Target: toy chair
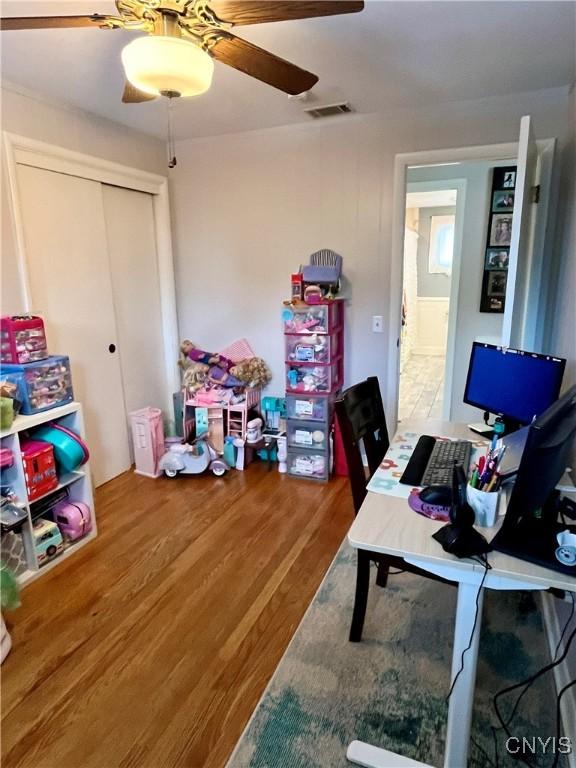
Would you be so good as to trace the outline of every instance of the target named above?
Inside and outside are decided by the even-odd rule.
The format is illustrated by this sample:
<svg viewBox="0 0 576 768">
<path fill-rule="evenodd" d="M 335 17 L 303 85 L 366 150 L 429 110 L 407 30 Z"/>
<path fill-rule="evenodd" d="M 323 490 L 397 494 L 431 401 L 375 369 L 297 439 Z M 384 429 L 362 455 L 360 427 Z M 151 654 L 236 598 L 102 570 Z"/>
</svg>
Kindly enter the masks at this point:
<svg viewBox="0 0 576 768">
<path fill-rule="evenodd" d="M 340 255 L 329 249 L 323 249 L 316 252 L 311 255 L 309 264 L 301 266 L 300 271 L 302 273 L 304 283 L 328 286 L 334 290 L 338 289 L 342 271 L 343 258 Z"/>
</svg>

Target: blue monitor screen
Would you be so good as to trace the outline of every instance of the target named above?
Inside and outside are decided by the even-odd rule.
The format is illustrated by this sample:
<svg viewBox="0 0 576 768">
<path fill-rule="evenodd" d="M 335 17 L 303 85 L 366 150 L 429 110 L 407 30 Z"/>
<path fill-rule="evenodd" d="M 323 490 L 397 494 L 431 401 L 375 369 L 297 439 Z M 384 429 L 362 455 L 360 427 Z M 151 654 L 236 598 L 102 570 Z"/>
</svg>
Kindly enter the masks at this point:
<svg viewBox="0 0 576 768">
<path fill-rule="evenodd" d="M 523 424 L 528 424 L 537 416 L 544 412 L 558 398 L 566 361 L 564 359 L 517 350 L 505 349 L 493 345 L 474 342 L 470 362 L 464 398 L 464 402 L 495 414 L 507 417 Z"/>
</svg>

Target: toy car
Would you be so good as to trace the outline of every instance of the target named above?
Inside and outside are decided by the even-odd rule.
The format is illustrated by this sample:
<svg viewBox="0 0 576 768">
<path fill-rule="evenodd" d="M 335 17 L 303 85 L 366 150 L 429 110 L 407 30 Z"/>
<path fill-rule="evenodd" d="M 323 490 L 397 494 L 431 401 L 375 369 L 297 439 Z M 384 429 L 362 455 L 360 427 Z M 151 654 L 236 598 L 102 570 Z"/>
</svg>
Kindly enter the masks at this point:
<svg viewBox="0 0 576 768">
<path fill-rule="evenodd" d="M 190 443 L 186 443 L 171 445 L 169 450 L 160 458 L 159 468 L 168 477 L 173 478 L 180 473 L 187 474 L 198 474 L 210 469 L 215 476 L 223 476 L 229 467 L 221 458 L 205 437 L 200 437 Z"/>
<path fill-rule="evenodd" d="M 64 548 L 63 538 L 57 525 L 52 521 L 40 518 L 34 522 L 33 529 L 33 535 L 34 545 L 38 563 L 40 565 L 53 558 L 62 552 Z"/>
</svg>

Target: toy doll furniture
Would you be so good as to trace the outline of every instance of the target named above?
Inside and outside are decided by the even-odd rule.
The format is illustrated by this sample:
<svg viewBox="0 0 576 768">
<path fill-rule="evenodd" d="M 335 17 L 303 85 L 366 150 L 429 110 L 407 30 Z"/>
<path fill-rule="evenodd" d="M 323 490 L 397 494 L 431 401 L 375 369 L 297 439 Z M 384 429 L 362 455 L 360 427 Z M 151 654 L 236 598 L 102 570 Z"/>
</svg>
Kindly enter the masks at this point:
<svg viewBox="0 0 576 768">
<path fill-rule="evenodd" d="M 259 409 L 261 394 L 261 389 L 257 387 L 246 387 L 244 400 L 238 403 L 224 401 L 220 404 L 209 405 L 192 393 L 183 390 L 183 403 L 182 420 L 184 437 L 188 436 L 192 421 L 190 409 L 203 408 L 208 411 L 208 423 L 223 424 L 223 430 L 218 426 L 218 449 L 222 451 L 224 437 L 229 436 L 245 442 L 248 414 L 251 409 Z M 218 353 L 236 363 L 256 356 L 246 339 L 242 338 L 234 342 L 224 349 Z M 230 395 L 231 391 L 224 394 Z"/>
<path fill-rule="evenodd" d="M 288 453 L 287 464 L 288 474 L 295 477 L 325 481 L 329 479 L 332 461 L 331 441 L 334 398 L 341 388 L 343 380 L 344 300 L 324 301 L 312 305 L 298 304 L 283 309 L 286 383 L 286 407 L 287 425 L 286 430 Z"/>
<path fill-rule="evenodd" d="M 310 264 L 302 266 L 300 270 L 302 274 L 304 283 L 332 286 L 338 286 L 341 276 L 343 259 L 340 255 L 329 249 L 323 249 L 313 253 L 310 257 Z"/>
<path fill-rule="evenodd" d="M 390 445 L 383 405 L 377 376 L 369 378 L 347 389 L 335 402 L 335 410 L 342 437 L 347 463 L 355 516 L 367 495 L 367 479 L 362 454 L 363 445 L 368 464 L 370 478 L 378 468 Z M 447 583 L 451 583 L 417 567 L 395 556 L 358 549 L 357 558 L 357 578 L 353 614 L 349 638 L 352 643 L 361 641 L 369 591 L 370 561 L 374 562 L 378 565 L 377 585 L 385 588 L 390 567 L 395 567 Z"/>
</svg>

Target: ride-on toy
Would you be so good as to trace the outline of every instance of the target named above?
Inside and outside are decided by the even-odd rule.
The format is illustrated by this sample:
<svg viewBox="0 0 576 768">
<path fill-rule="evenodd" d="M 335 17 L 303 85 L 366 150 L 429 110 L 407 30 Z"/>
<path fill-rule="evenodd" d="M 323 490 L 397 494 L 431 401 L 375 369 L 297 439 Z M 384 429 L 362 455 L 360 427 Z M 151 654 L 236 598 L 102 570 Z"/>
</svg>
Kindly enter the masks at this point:
<svg viewBox="0 0 576 768">
<path fill-rule="evenodd" d="M 220 458 L 218 454 L 205 437 L 199 437 L 191 442 L 171 445 L 169 449 L 160 459 L 159 468 L 167 477 L 174 478 L 178 473 L 189 474 L 198 474 L 210 469 L 214 475 L 219 477 L 225 474 L 228 468 L 227 464 Z"/>
</svg>

